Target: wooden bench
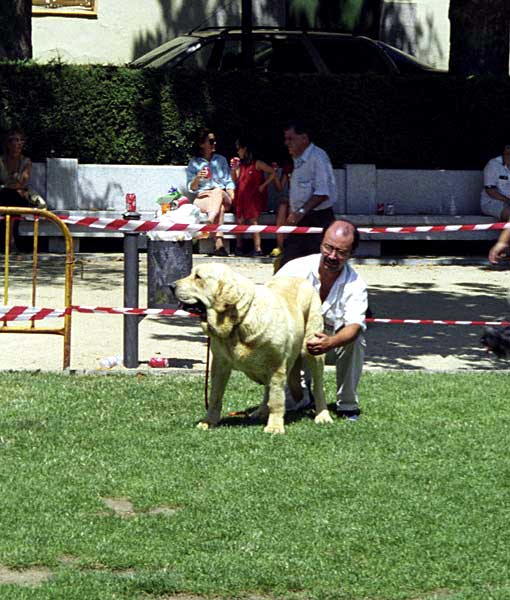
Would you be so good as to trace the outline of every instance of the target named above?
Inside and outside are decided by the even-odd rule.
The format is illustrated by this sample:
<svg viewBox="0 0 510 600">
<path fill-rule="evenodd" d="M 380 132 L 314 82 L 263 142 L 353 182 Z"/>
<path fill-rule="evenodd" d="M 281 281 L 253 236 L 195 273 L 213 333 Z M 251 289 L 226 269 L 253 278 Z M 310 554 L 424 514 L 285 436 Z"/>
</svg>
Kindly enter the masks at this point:
<svg viewBox="0 0 510 600">
<path fill-rule="evenodd" d="M 337 214 L 336 217 L 349 219 L 359 227 L 387 227 L 406 226 L 484 224 L 496 222 L 495 218 L 479 215 L 465 215 L 455 216 L 433 215 L 353 215 Z M 383 233 L 362 233 L 359 255 L 381 256 L 381 241 L 386 240 L 399 240 L 403 241 L 416 240 L 496 240 L 499 234 L 499 230 L 478 230 L 474 231 L 441 232 Z M 79 252 L 81 240 L 87 238 L 122 238 L 123 233 L 104 229 L 97 229 L 73 225 L 69 225 L 73 238 L 75 252 Z M 44 220 L 40 223 L 39 236 L 48 238 L 48 252 L 65 252 L 64 241 L 60 231 L 53 223 Z M 111 219 L 122 218 L 122 211 L 58 211 L 57 214 L 76 215 Z M 205 254 L 213 250 L 213 238 L 198 240 L 198 252 Z M 21 236 L 33 236 L 33 224 L 27 221 L 20 223 L 19 232 Z M 260 224 L 267 225 L 275 225 L 275 214 L 265 213 L 261 215 Z M 154 211 L 142 211 L 141 220 L 154 220 Z M 225 224 L 233 224 L 236 222 L 234 213 L 225 213 Z M 225 241 L 228 251 L 231 241 L 236 237 L 231 234 L 225 234 Z M 140 247 L 145 248 L 146 236 L 140 236 Z M 275 239 L 274 233 L 263 236 Z M 206 215 L 202 214 L 201 222 L 206 222 Z M 250 238 L 252 234 L 244 234 Z"/>
</svg>

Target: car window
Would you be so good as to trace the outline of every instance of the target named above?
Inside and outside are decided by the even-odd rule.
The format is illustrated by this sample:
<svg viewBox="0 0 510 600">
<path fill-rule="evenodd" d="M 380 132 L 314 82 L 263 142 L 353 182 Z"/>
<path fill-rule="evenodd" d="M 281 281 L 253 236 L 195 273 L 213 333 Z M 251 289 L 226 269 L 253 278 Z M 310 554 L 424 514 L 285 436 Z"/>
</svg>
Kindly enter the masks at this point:
<svg viewBox="0 0 510 600">
<path fill-rule="evenodd" d="M 212 54 L 213 48 L 213 43 L 206 43 L 197 48 L 193 51 L 189 52 L 189 55 L 184 58 L 178 65 L 182 66 L 186 68 L 190 68 L 207 69 Z"/>
<path fill-rule="evenodd" d="M 242 59 L 241 40 L 238 39 L 226 41 L 221 62 L 220 69 L 225 71 L 242 68 Z M 258 40 L 254 39 L 254 66 L 257 68 L 266 66 L 271 56 L 272 50 L 272 45 L 270 41 L 264 40 Z"/>
<path fill-rule="evenodd" d="M 267 56 L 267 68 L 269 71 L 283 73 L 311 73 L 317 71 L 316 65 L 304 44 L 301 40 L 287 38 L 285 39 L 277 39 L 273 40 L 271 56 Z"/>
<path fill-rule="evenodd" d="M 172 61 L 177 56 L 191 46 L 197 42 L 193 37 L 182 36 L 169 41 L 148 52 L 142 56 L 136 59 L 132 63 L 133 66 L 161 66 L 167 62 Z M 156 64 L 152 64 L 158 61 L 160 61 Z"/>
<path fill-rule="evenodd" d="M 376 46 L 358 39 L 311 39 L 312 43 L 318 51 L 327 68 L 334 74 L 365 73 L 371 72 L 376 73 L 387 73 L 390 69 L 380 55 L 380 51 Z"/>
</svg>

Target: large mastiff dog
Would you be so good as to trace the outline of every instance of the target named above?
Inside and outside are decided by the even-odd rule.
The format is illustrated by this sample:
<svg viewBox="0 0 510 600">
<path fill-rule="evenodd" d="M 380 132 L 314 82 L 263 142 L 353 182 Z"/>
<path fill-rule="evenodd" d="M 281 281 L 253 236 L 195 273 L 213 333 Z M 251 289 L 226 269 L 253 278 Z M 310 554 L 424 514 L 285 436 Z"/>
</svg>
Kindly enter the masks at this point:
<svg viewBox="0 0 510 600">
<path fill-rule="evenodd" d="M 257 286 L 246 278 L 234 272 L 223 264 L 208 263 L 194 267 L 191 274 L 175 282 L 175 294 L 187 309 L 201 314 L 203 331 L 210 337 L 212 354 L 210 402 L 206 418 L 198 425 L 203 429 L 214 427 L 220 420 L 224 392 L 232 369 L 240 370 L 253 380 L 265 386 L 264 400 L 256 413 L 259 418 L 268 418 L 264 432 L 284 433 L 285 394 L 284 389 L 287 382 L 296 402 L 302 397 L 300 381 L 301 356 L 309 369 L 316 406 L 315 423 L 331 423 L 332 419 L 327 410 L 323 387 L 324 356 L 311 356 L 306 350 L 305 341 L 323 328 L 320 298 L 307 280 L 290 277 L 273 278 L 265 286 Z"/>
</svg>

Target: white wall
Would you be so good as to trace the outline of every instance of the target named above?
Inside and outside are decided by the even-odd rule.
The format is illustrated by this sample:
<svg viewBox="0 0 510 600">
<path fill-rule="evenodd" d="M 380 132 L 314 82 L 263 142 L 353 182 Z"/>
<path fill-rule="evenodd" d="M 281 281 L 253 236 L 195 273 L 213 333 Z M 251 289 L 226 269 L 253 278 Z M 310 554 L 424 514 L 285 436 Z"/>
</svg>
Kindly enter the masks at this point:
<svg viewBox="0 0 510 600">
<path fill-rule="evenodd" d="M 357 165 L 345 165 L 343 169 L 335 169 L 338 196 L 334 209 L 337 213 L 375 215 L 377 203 L 393 203 L 397 215 L 447 215 L 453 212 L 457 215 L 480 214 L 479 199 L 483 183 L 483 171 L 407 170 L 377 169 L 375 165 L 361 164 Z M 187 195 L 185 166 L 121 165 L 101 165 L 81 164 L 75 159 L 52 158 L 43 163 L 34 163 L 31 180 L 31 185 L 44 196 L 51 210 L 111 210 L 123 212 L 125 205 L 125 193 L 136 193 L 138 210 L 149 211 L 157 208 L 156 199 L 174 185 Z"/>
<path fill-rule="evenodd" d="M 449 0 L 385 0 L 384 2 L 381 26 L 381 39 L 415 56 L 420 60 L 437 68 L 448 69 L 450 34 L 450 25 L 448 17 Z"/>
</svg>

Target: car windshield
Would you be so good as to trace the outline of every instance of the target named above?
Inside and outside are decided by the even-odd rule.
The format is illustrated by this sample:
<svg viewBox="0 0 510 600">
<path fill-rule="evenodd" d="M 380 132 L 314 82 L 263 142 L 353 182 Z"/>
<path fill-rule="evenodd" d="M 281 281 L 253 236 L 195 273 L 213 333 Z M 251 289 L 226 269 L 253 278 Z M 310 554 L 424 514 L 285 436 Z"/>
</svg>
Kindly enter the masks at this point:
<svg viewBox="0 0 510 600">
<path fill-rule="evenodd" d="M 170 61 L 190 47 L 195 47 L 196 44 L 200 44 L 200 42 L 196 37 L 188 36 L 180 36 L 165 43 L 152 50 L 140 57 L 134 60 L 131 64 L 135 66 L 140 66 L 144 67 L 149 66 L 154 67 L 158 67 Z"/>
<path fill-rule="evenodd" d="M 403 52 L 398 49 L 378 40 L 377 43 L 395 63 L 402 74 L 406 74 L 427 71 L 434 71 L 435 69 L 429 65 L 421 62 L 408 54 Z"/>
</svg>

